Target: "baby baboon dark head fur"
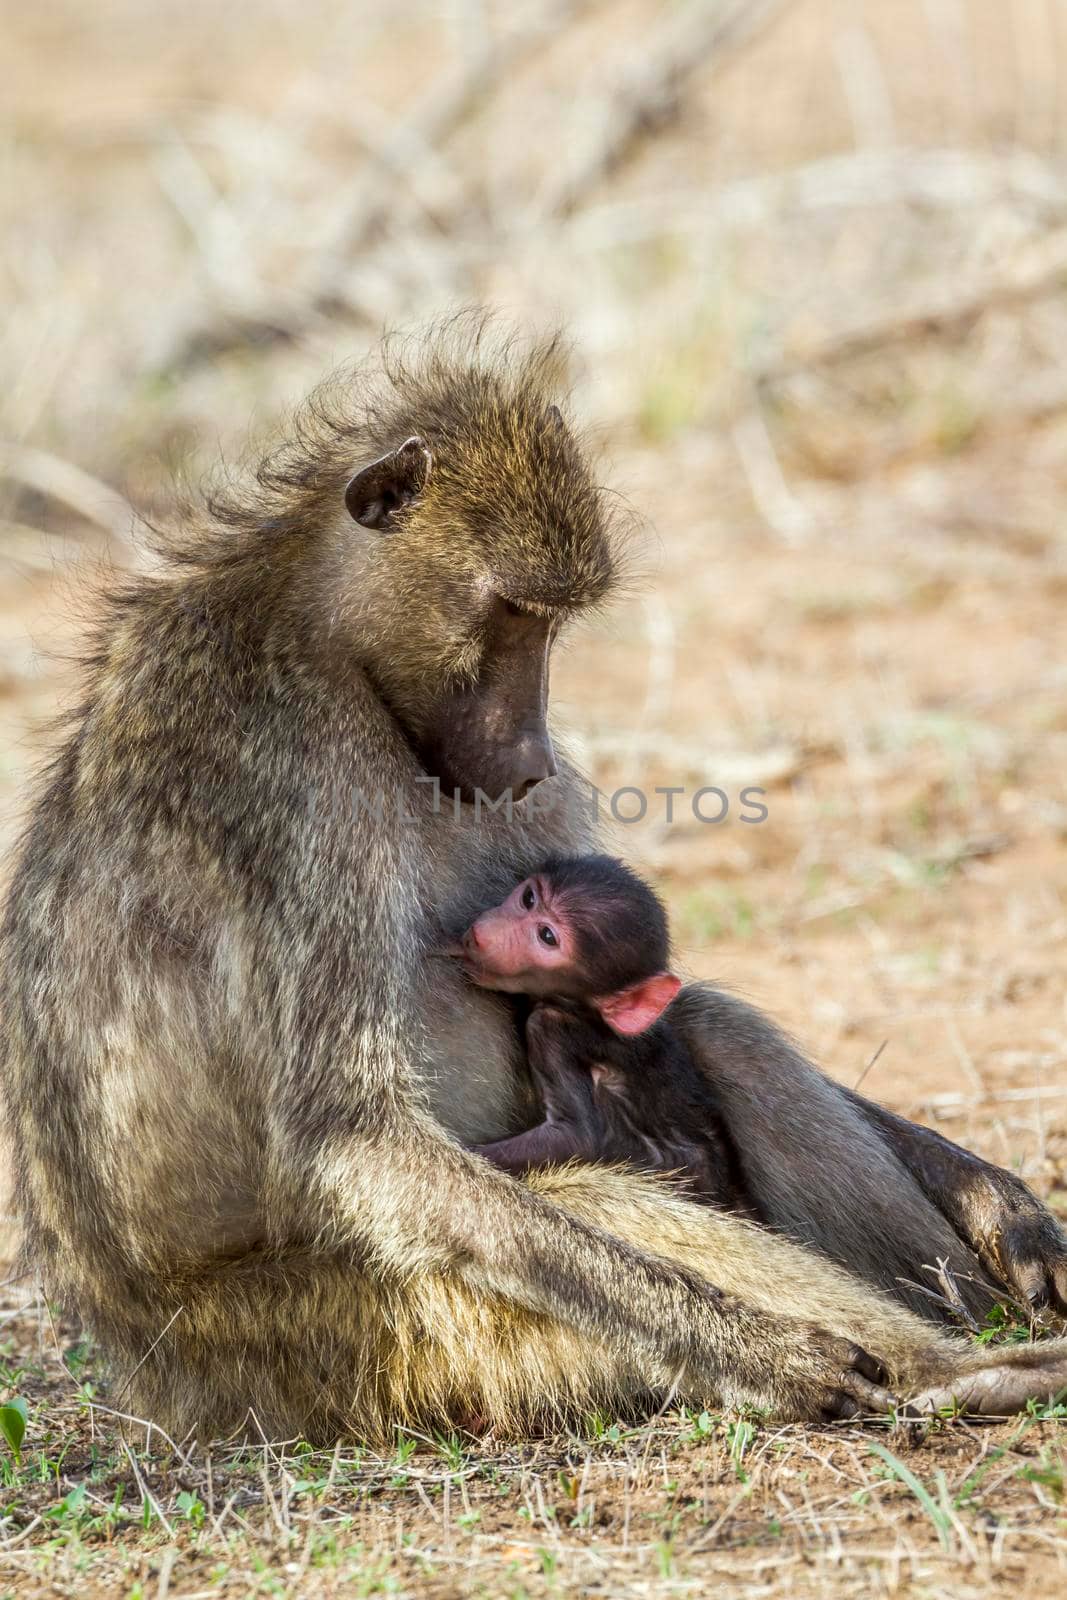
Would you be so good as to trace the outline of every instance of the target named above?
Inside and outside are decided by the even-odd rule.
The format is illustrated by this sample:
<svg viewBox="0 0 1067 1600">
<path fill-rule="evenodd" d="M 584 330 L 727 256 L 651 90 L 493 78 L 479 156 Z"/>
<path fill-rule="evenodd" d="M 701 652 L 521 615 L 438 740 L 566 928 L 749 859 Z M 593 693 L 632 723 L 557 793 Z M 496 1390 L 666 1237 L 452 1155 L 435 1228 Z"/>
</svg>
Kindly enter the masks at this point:
<svg viewBox="0 0 1067 1600">
<path fill-rule="evenodd" d="M 387 343 L 384 363 L 336 377 L 311 397 L 284 447 L 259 466 L 252 495 L 218 494 L 209 503 L 215 530 L 199 548 L 214 563 L 252 558 L 289 574 L 288 606 L 301 605 L 318 641 L 341 674 L 354 664 L 367 672 L 410 736 L 428 772 L 471 799 L 475 790 L 520 795 L 555 770 L 546 720 L 549 652 L 567 616 L 603 599 L 618 566 L 617 541 L 581 447 L 554 402 L 563 359 L 556 339 L 522 353 L 489 336 L 485 323 L 462 320 L 431 341 Z"/>
<path fill-rule="evenodd" d="M 605 995 L 638 983 L 666 970 L 670 960 L 668 919 L 662 903 L 648 884 L 619 860 L 604 854 L 572 857 L 554 857 L 545 862 L 540 873 L 550 884 L 556 901 L 578 937 L 588 995 Z"/>
</svg>

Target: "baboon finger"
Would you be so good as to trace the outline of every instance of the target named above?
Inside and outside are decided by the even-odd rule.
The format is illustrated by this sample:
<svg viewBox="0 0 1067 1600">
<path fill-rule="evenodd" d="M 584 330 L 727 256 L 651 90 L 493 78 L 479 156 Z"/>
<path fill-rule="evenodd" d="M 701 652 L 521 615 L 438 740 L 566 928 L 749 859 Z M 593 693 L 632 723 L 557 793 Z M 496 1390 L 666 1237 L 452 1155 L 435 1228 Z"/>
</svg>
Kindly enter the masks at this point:
<svg viewBox="0 0 1067 1600">
<path fill-rule="evenodd" d="M 1047 1306 L 1050 1300 L 1050 1287 L 1044 1264 L 1036 1260 L 1014 1262 L 1013 1274 L 1016 1289 L 1020 1297 L 1035 1309 L 1041 1309 Z"/>
<path fill-rule="evenodd" d="M 831 1391 L 820 1412 L 820 1420 L 826 1422 L 851 1419 L 859 1415 L 861 1409 L 857 1401 L 842 1391 Z"/>
<path fill-rule="evenodd" d="M 848 1350 L 848 1364 L 857 1373 L 877 1386 L 885 1386 L 888 1381 L 888 1371 L 883 1362 L 873 1356 L 859 1345 L 851 1344 Z"/>
<path fill-rule="evenodd" d="M 1063 1259 L 1052 1268 L 1052 1275 L 1055 1309 L 1062 1314 L 1067 1314 L 1067 1259 Z"/>
<path fill-rule="evenodd" d="M 876 1385 L 885 1385 L 888 1380 L 888 1372 L 883 1362 L 858 1344 L 843 1338 L 834 1338 L 831 1342 L 829 1352 L 830 1359 L 841 1366 L 846 1377 L 856 1374 Z"/>
<path fill-rule="evenodd" d="M 1048 1214 L 1026 1215 L 1006 1228 L 999 1242 L 998 1251 L 1002 1273 L 1018 1295 L 1036 1309 L 1050 1307 L 1067 1312 L 1067 1237 L 1057 1223 Z"/>
<path fill-rule="evenodd" d="M 900 1405 L 899 1398 L 883 1385 L 865 1377 L 855 1370 L 844 1369 L 839 1374 L 824 1403 L 823 1414 L 832 1418 L 844 1418 L 864 1414 L 882 1415 L 894 1410 Z M 881 1364 L 871 1363 L 875 1368 Z"/>
<path fill-rule="evenodd" d="M 845 1420 L 863 1415 L 883 1415 L 896 1409 L 900 1403 L 899 1399 L 887 1389 L 855 1374 L 846 1372 L 841 1375 L 840 1387 L 829 1391 L 822 1409 L 823 1420 Z"/>
</svg>

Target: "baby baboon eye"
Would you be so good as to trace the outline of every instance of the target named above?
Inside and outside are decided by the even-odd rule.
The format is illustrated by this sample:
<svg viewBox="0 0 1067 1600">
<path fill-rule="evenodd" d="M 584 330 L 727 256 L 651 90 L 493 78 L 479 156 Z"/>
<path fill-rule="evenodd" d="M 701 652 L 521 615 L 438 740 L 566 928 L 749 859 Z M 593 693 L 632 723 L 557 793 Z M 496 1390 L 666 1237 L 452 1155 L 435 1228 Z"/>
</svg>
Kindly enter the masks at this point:
<svg viewBox="0 0 1067 1600">
<path fill-rule="evenodd" d="M 538 936 L 542 943 L 550 947 L 557 947 L 558 941 L 555 932 L 549 925 L 541 925 L 538 931 Z"/>
<path fill-rule="evenodd" d="M 532 885 L 528 883 L 524 888 L 522 893 L 521 900 L 522 907 L 526 910 L 532 910 L 536 903 L 536 895 Z"/>
</svg>

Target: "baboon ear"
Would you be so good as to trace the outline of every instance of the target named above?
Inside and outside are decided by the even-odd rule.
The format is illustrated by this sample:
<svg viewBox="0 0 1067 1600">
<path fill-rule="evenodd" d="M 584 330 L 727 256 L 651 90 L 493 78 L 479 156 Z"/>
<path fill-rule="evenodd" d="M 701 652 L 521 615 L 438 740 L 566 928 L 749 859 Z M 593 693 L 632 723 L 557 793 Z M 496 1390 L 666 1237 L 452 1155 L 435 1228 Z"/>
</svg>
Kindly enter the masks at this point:
<svg viewBox="0 0 1067 1600">
<path fill-rule="evenodd" d="M 384 531 L 392 525 L 396 513 L 415 499 L 421 492 L 429 476 L 432 465 L 432 454 L 420 437 L 412 436 L 397 448 L 363 468 L 348 483 L 345 493 L 345 504 L 352 518 L 363 526 Z"/>
<path fill-rule="evenodd" d="M 681 986 L 680 979 L 672 973 L 664 972 L 606 997 L 595 999 L 592 1003 L 608 1026 L 621 1035 L 631 1036 L 641 1034 L 654 1024 L 677 995 Z"/>
<path fill-rule="evenodd" d="M 565 431 L 565 425 L 559 406 L 553 403 L 547 407 L 545 415 L 549 427 L 554 431 L 561 434 Z"/>
</svg>

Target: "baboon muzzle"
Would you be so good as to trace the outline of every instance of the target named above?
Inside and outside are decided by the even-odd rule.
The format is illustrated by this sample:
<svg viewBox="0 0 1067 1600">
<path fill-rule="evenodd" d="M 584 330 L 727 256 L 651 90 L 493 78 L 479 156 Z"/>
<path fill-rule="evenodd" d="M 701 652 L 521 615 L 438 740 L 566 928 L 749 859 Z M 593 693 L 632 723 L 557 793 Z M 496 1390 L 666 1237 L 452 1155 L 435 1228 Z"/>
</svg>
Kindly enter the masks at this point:
<svg viewBox="0 0 1067 1600">
<path fill-rule="evenodd" d="M 478 793 L 494 802 L 509 792 L 516 801 L 558 771 L 547 725 L 548 661 L 551 642 L 550 624 L 542 618 L 521 614 L 508 617 L 508 625 L 498 631 L 475 685 L 442 695 L 433 710 L 427 736 L 419 743 L 427 773 L 439 778 L 443 792 L 458 790 L 464 800 L 473 801 Z"/>
</svg>

